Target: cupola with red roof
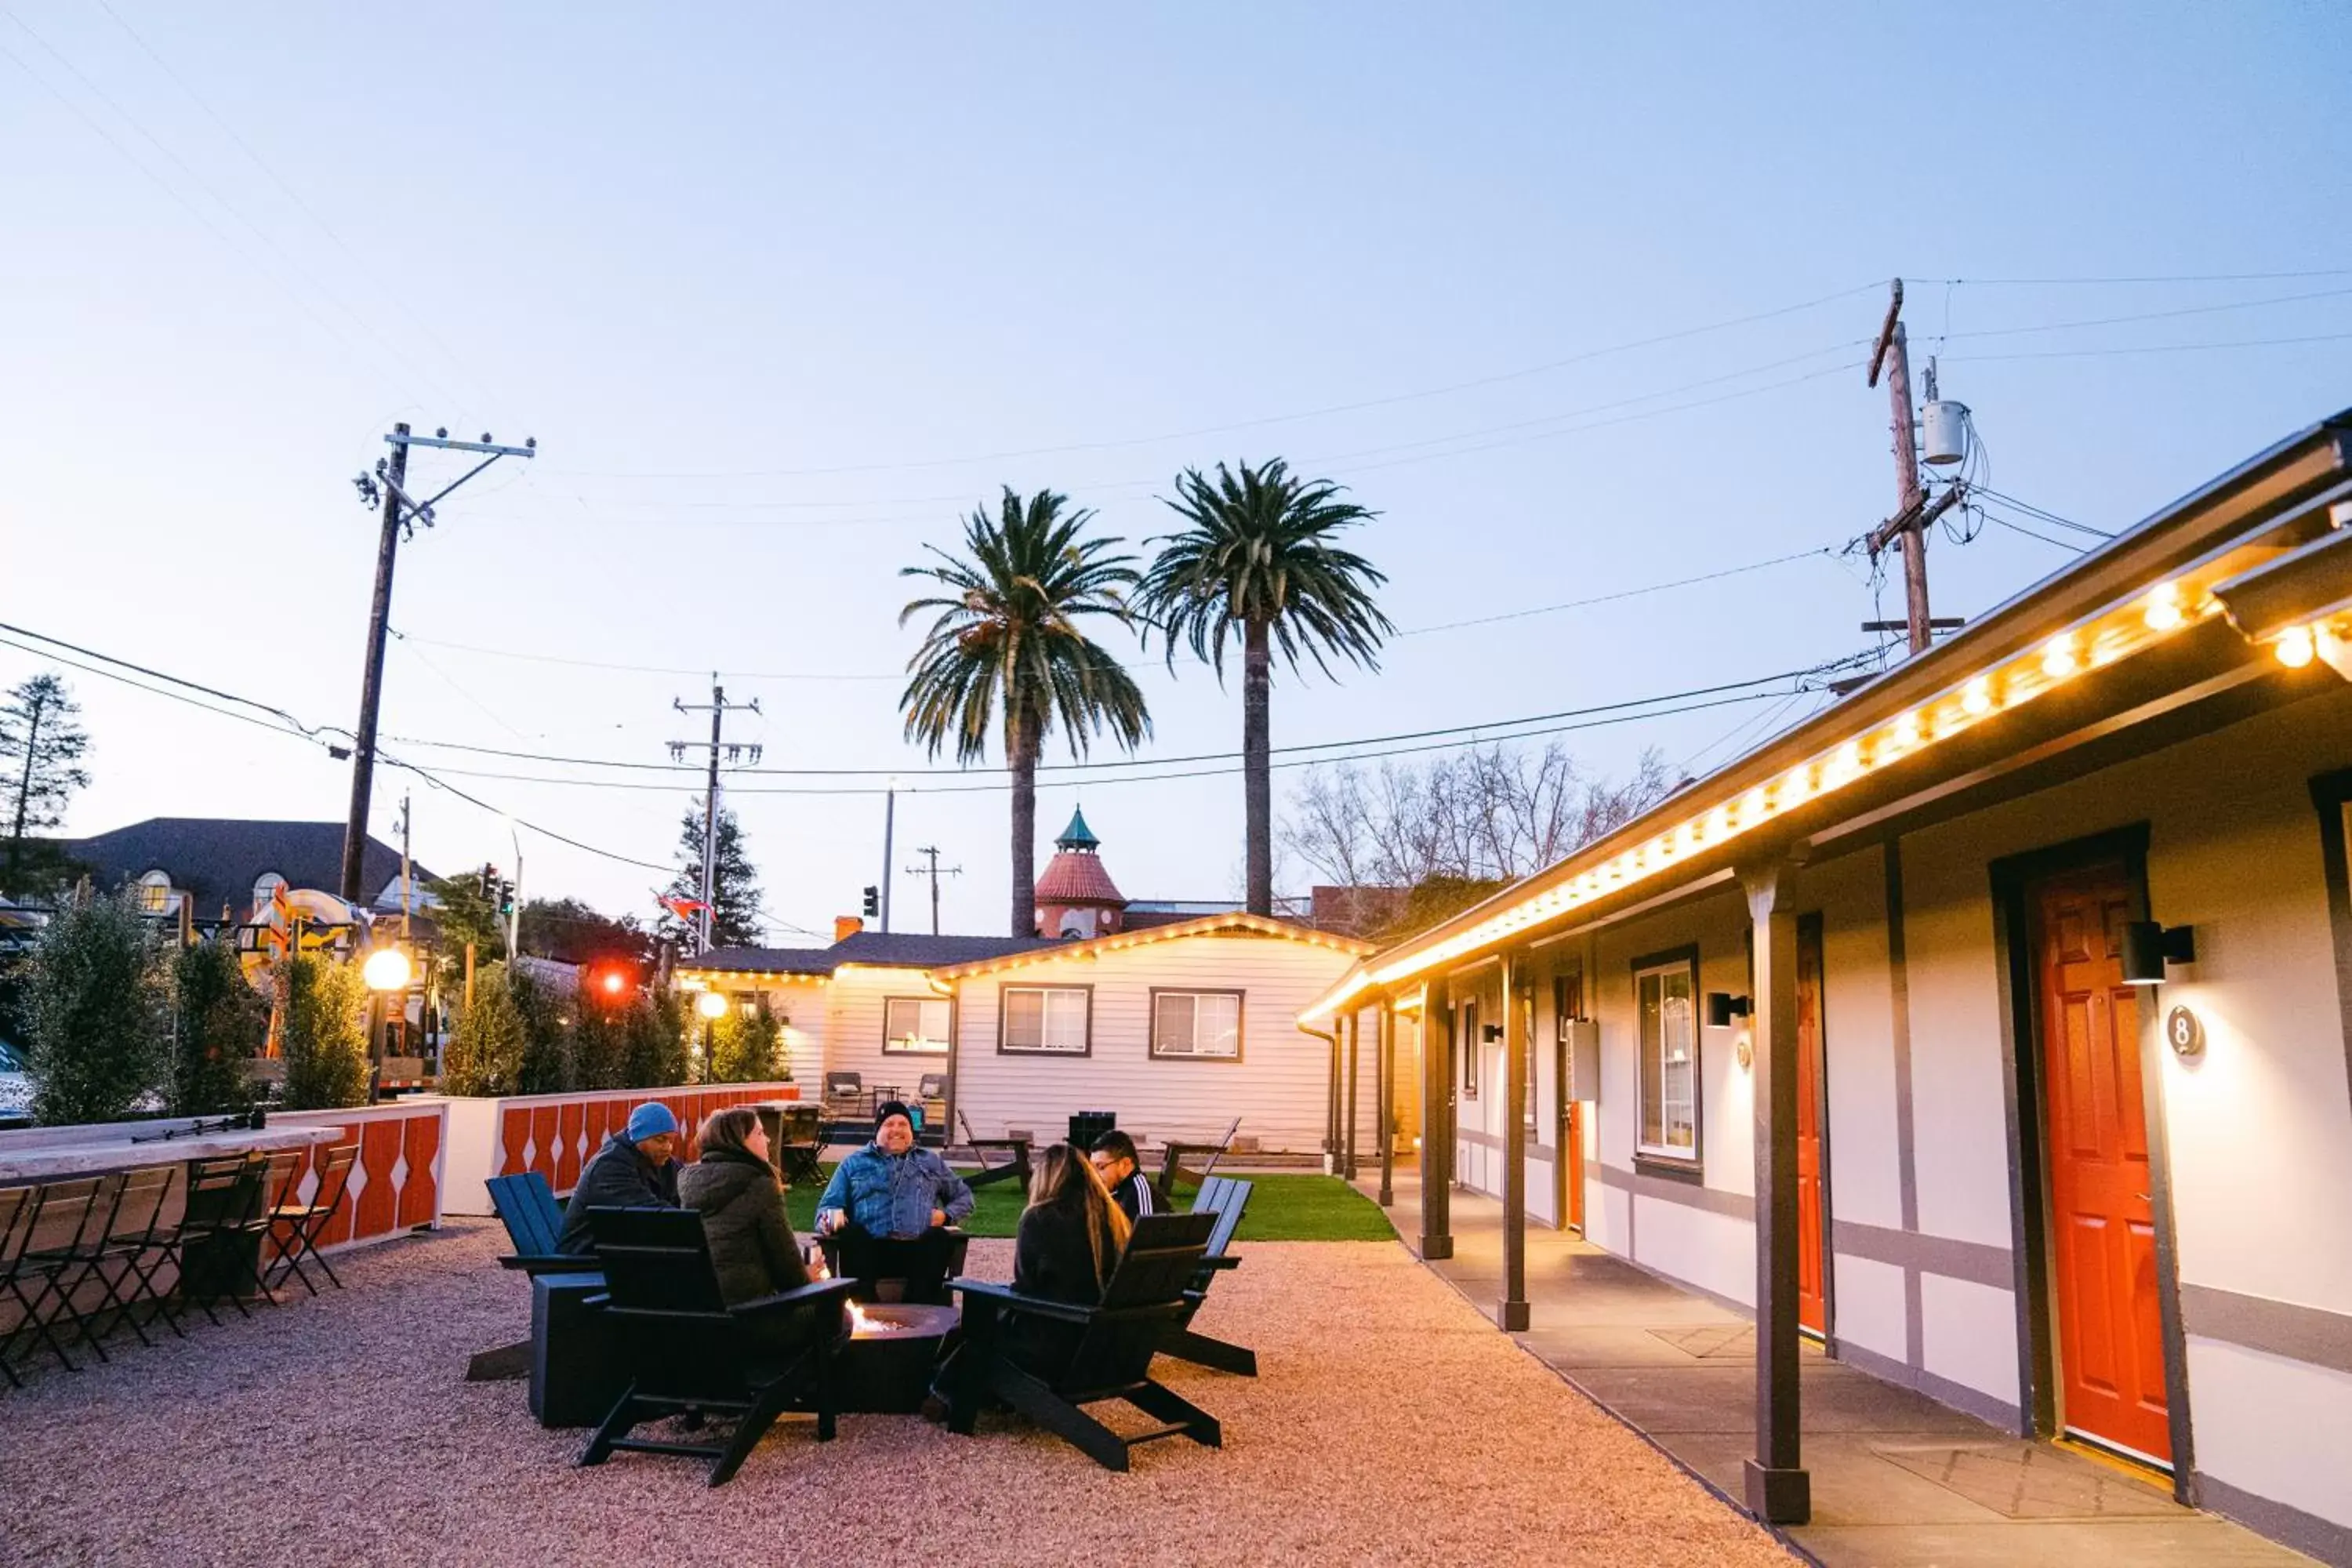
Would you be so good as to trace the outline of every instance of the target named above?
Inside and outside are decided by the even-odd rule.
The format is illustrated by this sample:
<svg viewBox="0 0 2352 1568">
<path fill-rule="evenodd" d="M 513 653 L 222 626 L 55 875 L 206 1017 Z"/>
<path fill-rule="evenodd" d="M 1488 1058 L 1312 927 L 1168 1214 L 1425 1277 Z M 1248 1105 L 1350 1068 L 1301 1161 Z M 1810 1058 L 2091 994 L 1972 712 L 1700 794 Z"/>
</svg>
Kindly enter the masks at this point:
<svg viewBox="0 0 2352 1568">
<path fill-rule="evenodd" d="M 1063 834 L 1055 841 L 1057 852 L 1036 882 L 1034 895 L 1038 933 L 1045 936 L 1089 938 L 1111 934 L 1121 930 L 1128 901 L 1112 881 L 1099 858 L 1099 842 L 1077 808 Z"/>
</svg>

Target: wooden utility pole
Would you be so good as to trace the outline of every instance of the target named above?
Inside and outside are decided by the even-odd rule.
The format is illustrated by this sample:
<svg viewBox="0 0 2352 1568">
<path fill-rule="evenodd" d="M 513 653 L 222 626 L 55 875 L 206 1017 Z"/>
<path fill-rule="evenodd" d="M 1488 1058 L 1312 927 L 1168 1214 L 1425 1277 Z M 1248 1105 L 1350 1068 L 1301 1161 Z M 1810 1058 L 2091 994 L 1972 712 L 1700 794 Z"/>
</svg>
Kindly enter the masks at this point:
<svg viewBox="0 0 2352 1568">
<path fill-rule="evenodd" d="M 395 425 L 382 500 L 382 524 L 364 658 L 361 705 L 352 759 L 352 778 L 340 877 L 340 894 L 346 901 L 356 903 L 365 896 L 362 880 L 389 610 L 397 551 L 403 530 L 410 426 L 404 422 Z"/>
<path fill-rule="evenodd" d="M 686 704 L 682 699 L 674 699 L 673 708 L 682 713 L 708 710 L 711 715 L 705 806 L 705 825 L 700 888 L 701 905 L 697 924 L 698 952 L 707 952 L 712 947 L 711 931 L 716 893 L 717 842 L 719 831 L 719 775 L 724 717 L 730 710 L 761 713 L 759 700 L 730 704 L 714 671 L 711 703 Z M 748 750 L 752 763 L 758 763 L 761 748 L 755 746 L 728 745 L 729 762 Z M 679 757 L 692 742 L 671 742 L 672 757 Z"/>
<path fill-rule="evenodd" d="M 432 526 L 436 504 L 503 457 L 535 457 L 535 437 L 520 447 L 498 445 L 487 432 L 478 443 L 451 439 L 445 427 L 429 437 L 414 436 L 408 424 L 401 421 L 385 438 L 393 450 L 373 475 L 362 474 L 355 482 L 363 503 L 382 502 L 382 526 L 364 658 L 361 706 L 352 754 L 352 780 L 338 891 L 346 901 L 357 904 L 373 894 L 362 883 L 389 610 L 398 545 L 418 521 Z M 482 455 L 483 460 L 427 500 L 415 500 L 405 492 L 409 450 L 419 446 Z"/>
<path fill-rule="evenodd" d="M 961 867 L 941 868 L 938 861 L 942 851 L 936 846 L 919 847 L 913 852 L 927 858 L 928 866 L 907 868 L 906 874 L 927 876 L 930 883 L 931 935 L 940 935 L 940 878 L 962 874 Z M 883 910 L 887 911 L 888 905 L 886 887 L 882 905 Z"/>
<path fill-rule="evenodd" d="M 1910 653 L 1916 655 L 1930 647 L 1933 637 L 1925 557 L 1927 519 L 1923 516 L 1924 492 L 1919 479 L 1906 332 L 1900 316 L 1903 300 L 1903 283 L 1898 278 L 1892 282 L 1890 302 L 1870 363 L 1867 384 L 1876 386 L 1882 366 L 1885 369 L 1891 405 L 1891 426 L 1898 484 L 1898 509 L 1893 520 L 1871 536 L 1874 556 L 1887 538 L 1900 536 L 1905 568 L 1906 618 Z"/>
</svg>

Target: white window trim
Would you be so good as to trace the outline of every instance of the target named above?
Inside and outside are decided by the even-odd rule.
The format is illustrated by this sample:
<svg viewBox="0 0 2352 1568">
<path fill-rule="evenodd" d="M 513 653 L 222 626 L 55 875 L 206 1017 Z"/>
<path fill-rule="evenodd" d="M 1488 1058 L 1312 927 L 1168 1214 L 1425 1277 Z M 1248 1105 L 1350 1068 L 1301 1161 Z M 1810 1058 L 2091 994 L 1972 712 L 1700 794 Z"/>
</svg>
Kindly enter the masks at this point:
<svg viewBox="0 0 2352 1568">
<path fill-rule="evenodd" d="M 886 997 L 884 1004 L 884 1036 L 882 1049 L 885 1055 L 931 1056 L 943 1057 L 950 1054 L 953 1026 L 952 999 L 934 996 L 894 995 Z M 897 1037 L 890 1033 L 890 1016 L 892 1006 L 901 1004 L 911 1004 L 922 1007 L 937 1006 L 946 1010 L 947 1025 L 941 1036 L 934 1041 L 929 1036 Z"/>
<path fill-rule="evenodd" d="M 1150 990 L 1148 1026 L 1148 1052 L 1151 1059 L 1237 1063 L 1243 1059 L 1245 1030 L 1245 992 L 1236 987 L 1155 987 Z M 1199 1038 L 1197 999 L 1206 997 L 1230 999 L 1234 1006 L 1233 1049 L 1229 1052 L 1213 1052 L 1192 1049 L 1175 1051 L 1161 1049 L 1159 1019 L 1160 1004 L 1163 998 L 1181 996 L 1196 1000 L 1193 1037 L 1196 1046 Z"/>
<path fill-rule="evenodd" d="M 1004 984 L 999 987 L 998 1001 L 999 1024 L 997 1047 L 999 1054 L 1028 1055 L 1061 1058 L 1088 1057 L 1092 1055 L 1092 985 Z M 1085 999 L 1084 1026 L 1079 1047 L 1074 1049 L 1050 1047 L 1043 1043 L 1044 1021 L 1050 1004 L 1041 1004 L 1041 1043 L 1035 1045 L 1015 1044 L 1010 1040 L 1010 1001 L 1015 994 L 1036 994 L 1047 997 L 1056 994 L 1077 994 Z"/>
<path fill-rule="evenodd" d="M 1636 1153 L 1643 1157 L 1696 1169 L 1700 1165 L 1703 1133 L 1703 1038 L 1697 1014 L 1700 996 L 1696 956 L 1682 956 L 1636 968 L 1633 982 L 1635 1044 Z M 1642 989 L 1645 979 L 1678 975 L 1688 983 L 1688 1037 L 1690 1080 L 1690 1144 L 1686 1147 L 1646 1141 L 1644 1134 L 1648 1107 L 1643 1069 L 1649 1042 L 1645 1037 Z M 1662 1137 L 1666 1131 L 1663 1016 L 1665 989 L 1661 985 L 1660 1122 Z"/>
</svg>

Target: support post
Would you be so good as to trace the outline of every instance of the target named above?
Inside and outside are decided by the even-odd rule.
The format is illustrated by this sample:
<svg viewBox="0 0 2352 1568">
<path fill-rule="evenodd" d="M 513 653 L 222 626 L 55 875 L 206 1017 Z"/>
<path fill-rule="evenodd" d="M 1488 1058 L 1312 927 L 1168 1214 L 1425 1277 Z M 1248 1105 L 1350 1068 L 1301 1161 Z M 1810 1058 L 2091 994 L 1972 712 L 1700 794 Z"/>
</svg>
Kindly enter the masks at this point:
<svg viewBox="0 0 2352 1568">
<path fill-rule="evenodd" d="M 1525 1103 L 1528 1091 L 1528 1027 L 1520 991 L 1526 973 L 1525 961 L 1507 952 L 1503 955 L 1500 973 L 1505 1030 L 1503 1221 L 1504 1293 L 1496 1313 L 1498 1325 L 1507 1331 L 1524 1331 L 1530 1325 L 1526 1287 L 1526 1229 L 1527 1204 Z"/>
<path fill-rule="evenodd" d="M 1423 1012 L 1423 1137 L 1421 1153 L 1421 1255 L 1426 1261 L 1451 1258 L 1454 1247 L 1450 1226 L 1450 1188 L 1453 1178 L 1453 1126 L 1452 1114 L 1454 1031 L 1447 983 L 1440 978 L 1425 984 Z"/>
<path fill-rule="evenodd" d="M 1395 1132 L 1394 1107 L 1396 1089 L 1396 1016 L 1393 998 L 1383 993 L 1378 1004 L 1376 1045 L 1379 1090 L 1378 1126 L 1380 1176 L 1377 1202 L 1384 1208 L 1393 1205 L 1393 1175 Z"/>
<path fill-rule="evenodd" d="M 1349 1012 L 1344 1019 L 1346 1029 L 1343 1151 L 1342 1175 L 1352 1183 L 1359 1171 L 1358 1146 L 1359 1112 L 1358 1091 L 1360 1074 L 1360 1044 L 1361 1012 L 1360 1007 Z"/>
<path fill-rule="evenodd" d="M 1797 1159 L 1797 924 L 1792 890 L 1794 866 L 1778 861 L 1740 869 L 1752 922 L 1756 1005 L 1752 1011 L 1757 1293 L 1757 1354 L 1756 1454 L 1744 1464 L 1745 1504 L 1759 1520 L 1775 1524 L 1802 1524 L 1810 1519 L 1810 1479 L 1801 1464 L 1799 1352 L 1799 1248 Z"/>
</svg>

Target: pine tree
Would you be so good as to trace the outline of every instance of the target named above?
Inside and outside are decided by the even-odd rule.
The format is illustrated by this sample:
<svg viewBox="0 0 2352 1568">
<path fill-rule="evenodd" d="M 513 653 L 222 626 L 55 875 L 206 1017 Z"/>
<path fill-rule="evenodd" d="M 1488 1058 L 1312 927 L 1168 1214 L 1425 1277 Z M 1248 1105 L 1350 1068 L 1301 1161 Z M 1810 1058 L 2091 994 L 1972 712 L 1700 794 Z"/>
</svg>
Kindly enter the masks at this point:
<svg viewBox="0 0 2352 1568">
<path fill-rule="evenodd" d="M 761 934 L 758 876 L 745 849 L 742 834 L 733 811 L 722 804 L 718 817 L 718 845 L 713 868 L 711 944 L 716 947 L 757 944 Z M 690 807 L 684 816 L 678 849 L 679 870 L 665 892 L 666 899 L 698 900 L 701 896 L 704 833 L 703 814 L 699 807 Z M 682 921 L 666 908 L 656 931 L 660 937 L 679 941 L 690 952 L 697 921 Z"/>
<path fill-rule="evenodd" d="M 656 994 L 641 994 L 632 1005 L 626 1020 L 625 1080 L 629 1088 L 657 1088 L 682 1085 L 689 1080 L 689 1062 L 686 1033 L 687 1017 L 677 993 L 664 990 Z"/>
<path fill-rule="evenodd" d="M 60 678 L 44 673 L 16 687 L 0 704 L 0 788 L 5 789 L 5 849 L 0 852 L 0 892 L 14 893 L 42 889 L 63 879 L 67 865 L 55 849 L 28 836 L 60 826 L 71 794 L 89 784 L 89 774 L 77 764 L 87 750 L 88 737 L 76 721 L 80 711 Z"/>
<path fill-rule="evenodd" d="M 783 1077 L 782 1029 L 779 1021 L 762 999 L 748 1013 L 737 1007 L 711 1025 L 708 1072 L 709 1082 L 772 1082 Z"/>
<path fill-rule="evenodd" d="M 541 980 L 527 968 L 516 967 L 508 972 L 509 987 L 523 1026 L 523 1049 L 517 1071 L 517 1092 L 527 1094 L 563 1092 L 577 1087 L 573 1020 L 582 1008 L 576 982 L 567 987 Z"/>
</svg>

